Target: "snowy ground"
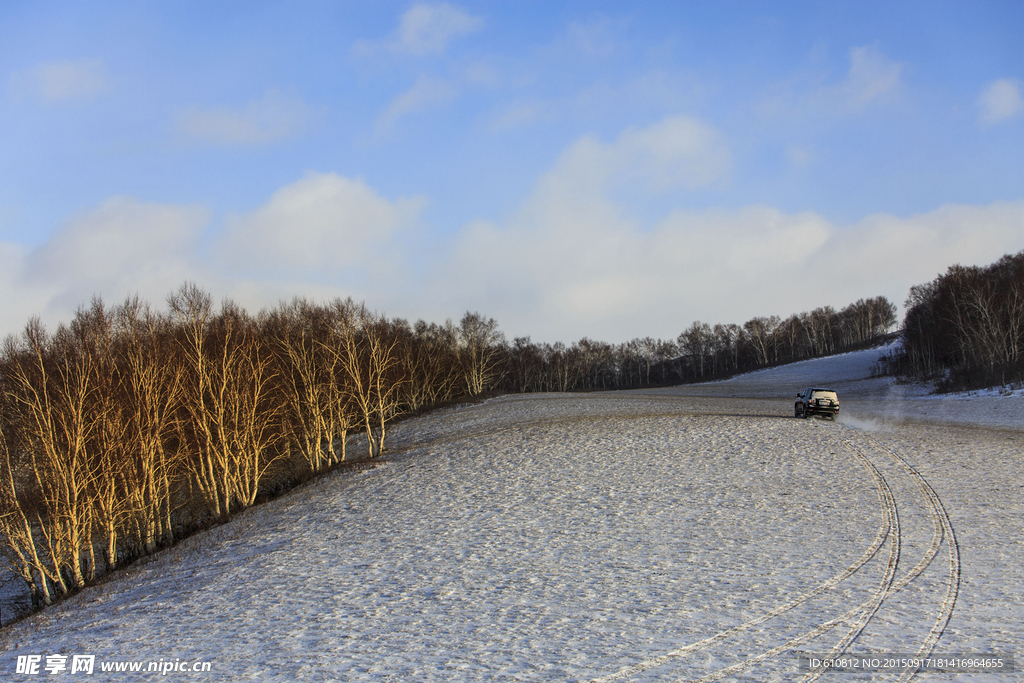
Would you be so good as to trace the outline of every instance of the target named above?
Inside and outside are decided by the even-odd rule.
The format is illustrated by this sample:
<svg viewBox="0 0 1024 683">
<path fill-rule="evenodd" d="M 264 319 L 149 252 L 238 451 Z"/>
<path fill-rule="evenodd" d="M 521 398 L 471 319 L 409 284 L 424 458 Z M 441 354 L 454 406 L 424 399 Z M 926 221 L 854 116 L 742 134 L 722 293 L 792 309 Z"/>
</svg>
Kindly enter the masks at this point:
<svg viewBox="0 0 1024 683">
<path fill-rule="evenodd" d="M 181 675 L 220 681 L 490 681 L 814 680 L 816 673 L 798 671 L 796 652 L 1024 654 L 1024 459 L 1023 411 L 1017 398 L 1016 409 L 970 408 L 990 398 L 955 399 L 968 408 L 902 390 L 887 380 L 867 379 L 872 354 L 863 352 L 755 373 L 723 383 L 645 392 L 507 397 L 403 423 L 395 428 L 389 456 L 372 469 L 334 474 L 189 540 L 59 605 L 0 631 L 2 680 L 31 680 L 15 673 L 17 655 L 95 655 L 98 679 L 137 680 L 139 675 L 99 673 L 101 661 L 211 662 L 210 673 Z M 846 423 L 793 419 L 791 397 L 806 386 L 823 384 L 839 390 Z M 913 672 L 899 669 L 881 674 L 821 674 L 821 680 L 906 680 Z M 959 674 L 971 681 L 1017 680 L 1015 674 Z M 951 680 L 952 674 L 921 674 L 915 680 Z"/>
<path fill-rule="evenodd" d="M 672 395 L 776 399 L 775 409 L 792 411 L 794 396 L 808 386 L 824 386 L 838 391 L 843 411 L 853 419 L 868 419 L 890 423 L 911 422 L 952 424 L 1018 429 L 1024 428 L 1024 391 L 1002 392 L 995 390 L 947 395 L 932 394 L 930 386 L 919 384 L 901 384 L 891 377 L 871 377 L 881 351 L 877 348 L 811 360 L 749 373 L 724 381 L 659 390 L 653 393 Z"/>
</svg>

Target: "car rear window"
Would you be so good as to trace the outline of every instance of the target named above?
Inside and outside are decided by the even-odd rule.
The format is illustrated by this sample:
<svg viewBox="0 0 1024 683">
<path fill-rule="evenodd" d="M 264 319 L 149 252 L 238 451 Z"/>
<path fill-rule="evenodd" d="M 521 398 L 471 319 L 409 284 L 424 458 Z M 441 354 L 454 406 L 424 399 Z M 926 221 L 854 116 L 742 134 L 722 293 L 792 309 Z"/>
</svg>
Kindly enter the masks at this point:
<svg viewBox="0 0 1024 683">
<path fill-rule="evenodd" d="M 831 400 L 837 401 L 838 399 L 835 391 L 819 391 L 817 390 L 812 392 L 811 398 L 815 399 L 822 398 L 833 399 Z"/>
</svg>

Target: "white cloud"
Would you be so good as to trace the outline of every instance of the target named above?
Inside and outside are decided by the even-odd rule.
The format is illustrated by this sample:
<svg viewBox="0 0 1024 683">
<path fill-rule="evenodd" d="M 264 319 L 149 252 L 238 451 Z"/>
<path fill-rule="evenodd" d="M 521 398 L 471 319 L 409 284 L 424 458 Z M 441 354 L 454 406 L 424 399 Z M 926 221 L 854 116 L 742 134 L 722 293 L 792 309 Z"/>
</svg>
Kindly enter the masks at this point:
<svg viewBox="0 0 1024 683">
<path fill-rule="evenodd" d="M 137 293 L 158 303 L 184 280 L 199 277 L 198 240 L 209 219 L 208 211 L 200 207 L 165 205 L 141 202 L 129 197 L 113 197 L 92 210 L 73 218 L 51 236 L 45 244 L 30 252 L 7 250 L 8 279 L 0 284 L 9 302 L 15 292 L 19 301 L 25 296 L 33 304 L 29 314 L 41 314 L 47 322 L 67 321 L 75 309 L 96 295 L 101 295 L 109 302 L 115 302 L 130 293 Z M 24 326 L 26 311 L 5 312 L 4 329 L 10 331 Z"/>
<path fill-rule="evenodd" d="M 269 276 L 304 274 L 314 279 L 353 268 L 376 268 L 401 258 L 402 249 L 395 242 L 415 229 L 425 199 L 415 198 L 390 201 L 382 197 L 361 180 L 344 178 L 333 173 L 309 173 L 303 178 L 276 191 L 267 203 L 250 213 L 229 219 L 222 247 L 225 261 L 239 271 L 262 273 Z"/>
<path fill-rule="evenodd" d="M 643 129 L 628 128 L 612 148 L 612 154 L 618 157 L 618 163 L 630 176 L 640 175 L 657 190 L 665 190 L 677 187 L 693 188 L 704 187 L 718 182 L 728 174 L 731 166 L 731 154 L 724 137 L 711 127 L 689 117 L 675 116 Z"/>
<path fill-rule="evenodd" d="M 12 74 L 10 81 L 11 88 L 17 96 L 31 96 L 52 104 L 76 101 L 88 100 L 108 90 L 111 86 L 104 63 L 100 60 L 69 60 L 42 63 L 29 70 Z"/>
<path fill-rule="evenodd" d="M 672 116 L 642 129 L 628 128 L 614 142 L 606 144 L 591 137 L 581 138 L 560 156 L 552 170 L 541 178 L 534 197 L 573 197 L 585 202 L 606 189 L 626 190 L 641 194 L 680 188 L 693 189 L 704 187 L 724 181 L 731 167 L 731 153 L 724 137 L 714 129 L 694 119 L 683 116 Z"/>
<path fill-rule="evenodd" d="M 1016 253 L 1024 248 L 1024 201 L 994 203 L 986 206 L 946 205 L 930 211 L 907 217 L 899 217 L 883 213 L 866 217 L 854 225 L 838 230 L 828 245 L 831 271 L 841 287 L 848 290 L 857 283 L 876 282 L 894 297 L 894 303 L 901 304 L 911 285 L 930 281 L 953 264 L 987 265 L 1007 253 Z"/>
<path fill-rule="evenodd" d="M 510 334 L 568 342 L 585 335 L 614 342 L 645 335 L 673 337 L 693 320 L 742 323 L 756 315 L 797 313 L 824 305 L 840 307 L 863 297 L 885 295 L 899 306 L 912 285 L 928 282 L 953 263 L 988 264 L 1006 253 L 1024 249 L 1024 201 L 979 207 L 949 206 L 908 218 L 885 215 L 873 216 L 850 226 L 836 226 L 813 212 L 790 214 L 765 206 L 701 212 L 675 211 L 651 230 L 644 230 L 629 216 L 603 211 L 578 215 L 567 206 L 551 206 L 542 224 L 514 221 L 506 227 L 478 224 L 465 228 L 456 257 L 445 266 L 443 283 L 434 282 L 437 299 L 451 302 L 448 309 L 477 308 L 500 320 Z"/>
<path fill-rule="evenodd" d="M 179 132 L 192 139 L 219 145 L 255 145 L 273 142 L 300 134 L 304 131 L 313 114 L 312 108 L 300 99 L 271 89 L 261 99 L 239 108 L 205 108 L 195 107 L 184 110 L 177 117 L 176 125 Z"/>
<path fill-rule="evenodd" d="M 851 64 L 846 82 L 840 85 L 835 91 L 847 106 L 858 109 L 898 89 L 901 84 L 902 65 L 892 61 L 874 45 L 851 48 L 850 55 Z"/>
<path fill-rule="evenodd" d="M 651 274 L 643 267 L 652 238 L 620 203 L 610 200 L 608 195 L 621 195 L 623 188 L 645 193 L 698 188 L 722 181 L 730 168 L 730 152 L 720 133 L 698 121 L 682 116 L 669 118 L 643 129 L 629 128 L 614 141 L 606 144 L 588 136 L 571 145 L 541 179 L 508 227 L 478 221 L 468 226 L 461 236 L 451 263 L 446 263 L 434 283 L 437 301 L 463 300 L 463 307 L 487 310 L 489 301 L 501 301 L 521 334 L 541 334 L 557 320 L 568 329 L 578 329 L 592 323 L 606 326 L 615 318 L 627 315 L 651 295 Z M 530 320 L 538 323 L 531 333 Z"/>
<path fill-rule="evenodd" d="M 839 82 L 823 84 L 819 81 L 810 82 L 799 79 L 789 83 L 775 85 L 773 94 L 759 105 L 759 110 L 767 115 L 790 118 L 795 117 L 846 114 L 860 112 L 869 107 L 892 101 L 900 95 L 903 87 L 903 65 L 890 59 L 875 44 L 851 48 L 849 55 L 850 67 Z"/>
<path fill-rule="evenodd" d="M 899 306 L 912 285 L 928 282 L 953 263 L 986 264 L 1006 253 L 1024 249 L 1024 201 L 985 206 L 946 206 L 915 216 L 872 215 L 850 226 L 835 225 L 814 212 L 788 213 L 766 205 L 696 211 L 677 209 L 646 225 L 641 207 L 613 201 L 624 167 L 649 174 L 648 182 L 695 186 L 720 179 L 723 172 L 691 175 L 691 163 L 724 143 L 694 145 L 686 141 L 715 139 L 713 132 L 693 137 L 701 124 L 685 119 L 670 119 L 643 130 L 628 130 L 610 145 L 585 137 L 569 147 L 508 223 L 472 222 L 460 232 L 453 255 L 433 272 L 426 288 L 427 300 L 441 311 L 479 309 L 499 320 L 509 335 L 530 335 L 539 340 L 569 342 L 584 336 L 618 342 L 637 336 L 673 337 L 694 320 L 742 323 L 756 315 L 795 313 L 825 305 L 842 306 L 863 297 L 885 295 Z M 651 163 L 652 150 L 665 151 L 665 157 Z"/>
<path fill-rule="evenodd" d="M 410 89 L 395 98 L 378 118 L 375 123 L 375 127 L 378 133 L 382 133 L 388 130 L 401 118 L 412 113 L 428 108 L 445 104 L 455 99 L 458 93 L 457 88 L 447 80 L 422 75 Z"/>
<path fill-rule="evenodd" d="M 650 230 L 606 201 L 581 206 L 569 198 L 563 202 L 548 200 L 542 212 L 524 212 L 506 228 L 479 223 L 465 229 L 453 262 L 445 265 L 439 300 L 460 300 L 449 307 L 480 308 L 501 321 L 512 335 L 528 334 L 546 341 L 571 341 L 584 335 L 614 341 L 650 334 L 672 338 L 694 319 L 743 322 L 749 316 L 809 304 L 807 296 L 801 296 L 801 269 L 834 232 L 825 220 L 813 214 L 788 215 L 769 207 L 754 206 L 739 210 L 719 210 L 700 213 L 676 211 Z"/>
<path fill-rule="evenodd" d="M 995 124 L 1021 115 L 1024 111 L 1024 99 L 1021 92 L 1021 84 L 1019 80 L 1006 78 L 997 80 L 989 84 L 983 91 L 978 100 L 979 110 L 979 120 L 984 124 Z"/>
<path fill-rule="evenodd" d="M 230 218 L 212 253 L 202 242 L 211 216 L 203 207 L 146 203 L 130 197 L 114 197 L 68 221 L 39 248 L 29 251 L 15 244 L 0 243 L 0 297 L 7 302 L 0 316 L 0 333 L 21 330 L 29 316 L 39 314 L 50 325 L 69 320 L 76 309 L 98 294 L 112 304 L 135 292 L 158 307 L 184 281 L 193 280 L 218 294 L 231 296 L 254 311 L 298 294 L 323 297 L 346 295 L 369 296 L 370 287 L 386 295 L 390 287 L 407 285 L 403 271 L 424 199 L 385 200 L 360 180 L 349 180 L 335 174 L 311 174 L 276 191 L 265 205 L 250 213 Z"/>
<path fill-rule="evenodd" d="M 454 38 L 469 34 L 481 29 L 484 24 L 482 19 L 472 16 L 448 3 L 416 4 L 402 15 L 393 46 L 395 50 L 417 55 L 443 52 Z"/>
<path fill-rule="evenodd" d="M 481 18 L 473 16 L 447 2 L 440 3 L 417 3 L 401 15 L 399 25 L 389 38 L 381 43 L 369 41 L 360 41 L 353 47 L 356 53 L 370 54 L 381 49 L 400 55 L 424 56 L 443 53 L 452 41 L 460 37 L 471 34 L 483 28 L 484 22 Z"/>
<path fill-rule="evenodd" d="M 40 314 L 51 292 L 40 287 L 27 285 L 23 280 L 27 252 L 22 246 L 12 243 L 0 242 L 0 299 L 5 303 L 0 309 L 0 338 L 21 330 L 31 316 Z"/>
<path fill-rule="evenodd" d="M 835 225 L 814 212 L 789 213 L 767 205 L 695 210 L 678 208 L 647 219 L 643 204 L 620 201 L 622 185 L 637 184 L 678 192 L 722 181 L 728 170 L 728 147 L 715 131 L 692 119 L 673 117 L 643 129 L 629 129 L 609 143 L 586 137 L 569 146 L 507 222 L 473 221 L 450 239 L 425 241 L 419 230 L 424 198 L 388 199 L 361 180 L 314 172 L 279 189 L 254 211 L 227 218 L 219 235 L 206 237 L 210 214 L 201 207 L 149 203 L 117 196 L 70 220 L 35 251 L 0 242 L 0 296 L 8 303 L 0 314 L 4 332 L 20 329 L 30 314 L 41 313 L 48 324 L 67 319 L 96 293 L 112 304 L 134 291 L 156 305 L 188 278 L 219 296 L 229 295 L 254 312 L 297 294 L 321 298 L 350 295 L 390 314 L 439 320 L 477 309 L 497 319 L 509 336 L 531 335 L 537 341 L 572 341 L 584 336 L 616 342 L 639 336 L 674 337 L 693 320 L 742 323 L 756 315 L 796 313 L 824 305 L 842 306 L 862 297 L 884 295 L 900 305 L 912 285 L 928 282 L 953 263 L 986 264 L 1024 248 L 1024 200 L 980 206 L 949 205 L 907 218 L 879 213 L 849 225 Z M 694 167 L 708 164 L 720 170 L 695 172 Z"/>
<path fill-rule="evenodd" d="M 158 279 L 169 270 L 174 270 L 193 255 L 196 243 L 209 219 L 208 211 L 198 206 L 177 206 L 142 202 L 130 197 L 115 197 L 105 201 L 96 208 L 73 219 L 30 255 L 31 279 L 75 283 L 99 283 Z"/>
<path fill-rule="evenodd" d="M 352 295 L 378 307 L 416 300 L 417 284 L 410 279 L 412 253 L 422 253 L 418 218 L 426 200 L 421 197 L 387 200 L 360 179 L 348 179 L 333 173 L 311 173 L 275 191 L 265 204 L 248 213 L 229 217 L 209 236 L 210 214 L 204 207 L 149 203 L 130 197 L 114 197 L 70 219 L 35 250 L 0 241 L 0 299 L 7 302 L 0 313 L 0 335 L 21 329 L 30 315 L 40 315 L 49 326 L 70 320 L 76 309 L 97 294 L 112 305 L 135 293 L 159 307 L 184 281 L 192 280 L 219 298 L 228 295 L 254 312 L 296 295 L 324 298 Z"/>
</svg>

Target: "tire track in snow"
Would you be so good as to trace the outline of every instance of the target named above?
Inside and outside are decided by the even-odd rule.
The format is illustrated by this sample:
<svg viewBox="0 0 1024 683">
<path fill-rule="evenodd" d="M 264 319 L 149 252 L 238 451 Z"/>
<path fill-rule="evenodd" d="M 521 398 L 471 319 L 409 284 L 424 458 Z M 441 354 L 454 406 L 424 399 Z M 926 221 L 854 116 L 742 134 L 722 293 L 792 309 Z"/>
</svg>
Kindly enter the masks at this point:
<svg viewBox="0 0 1024 683">
<path fill-rule="evenodd" d="M 856 640 L 881 606 L 886 597 L 893 591 L 893 584 L 898 568 L 902 547 L 902 534 L 900 525 L 898 508 L 891 487 L 877 467 L 866 455 L 844 443 L 847 448 L 852 451 L 871 473 L 876 483 L 884 492 L 890 523 L 892 549 L 883 580 L 881 585 L 867 602 L 868 606 L 861 613 L 856 621 L 828 654 L 828 658 L 842 655 Z M 816 680 L 826 669 L 820 668 L 814 670 L 801 680 L 806 683 Z M 928 565 L 919 563 L 921 571 Z"/>
<path fill-rule="evenodd" d="M 745 658 L 743 662 L 711 673 L 697 680 L 703 682 L 715 681 L 769 659 L 817 637 L 855 617 L 865 625 L 881 603 L 892 586 L 899 559 L 901 540 L 898 510 L 891 488 L 881 473 L 868 459 L 861 456 L 861 460 L 875 483 L 880 505 L 884 510 L 884 521 L 872 543 L 857 561 L 844 570 L 800 595 L 759 617 L 737 625 L 704 639 L 604 676 L 593 679 L 589 683 L 608 683 L 629 677 L 650 669 L 666 665 L 677 659 L 693 654 L 780 616 L 793 609 L 834 588 L 851 577 L 872 560 L 889 537 L 890 551 L 884 575 L 880 585 L 868 600 L 836 619 L 830 620 L 787 641 L 782 645 Z"/>
<path fill-rule="evenodd" d="M 837 440 L 862 463 L 875 481 L 881 504 L 885 511 L 885 521 L 873 543 L 861 558 L 845 571 L 766 614 L 660 656 L 622 669 L 609 675 L 592 679 L 590 683 L 603 683 L 623 679 L 670 663 L 675 660 L 700 651 L 781 615 L 845 581 L 871 560 L 888 537 L 890 544 L 890 552 L 883 578 L 869 598 L 837 618 L 825 621 L 777 646 L 745 657 L 743 661 L 694 679 L 695 683 L 711 683 L 773 658 L 817 638 L 842 625 L 850 626 L 828 656 L 839 656 L 852 646 L 878 612 L 886 600 L 900 592 L 925 571 L 940 551 L 943 540 L 948 540 L 949 556 L 949 570 L 945 596 L 934 624 L 919 648 L 917 657 L 921 658 L 930 655 L 950 620 L 956 601 L 960 578 L 959 552 L 951 522 L 937 494 L 920 473 L 903 458 L 887 447 L 864 435 L 877 451 L 883 452 L 913 481 L 927 506 L 933 529 L 931 542 L 915 566 L 897 579 L 901 558 L 902 534 L 898 506 L 891 485 L 871 458 L 848 439 L 837 435 Z M 916 674 L 917 668 L 908 668 L 901 673 L 900 682 L 910 681 Z M 817 680 L 825 670 L 819 669 L 810 672 L 802 679 L 806 682 Z"/>
<path fill-rule="evenodd" d="M 929 514 L 933 524 L 932 540 L 917 564 L 897 581 L 891 583 L 884 593 L 877 595 L 877 601 L 871 610 L 864 613 L 863 617 L 854 624 L 825 657 L 830 658 L 841 656 L 854 643 L 877 612 L 884 600 L 902 590 L 928 567 L 940 550 L 945 533 L 942 516 L 932 499 L 921 485 L 917 479 L 918 489 L 928 503 Z M 880 477 L 882 476 L 875 465 L 865 453 L 848 439 L 837 435 L 837 440 Z M 826 671 L 823 667 L 812 671 L 802 679 L 802 683 L 809 683 L 816 680 Z M 891 457 L 902 462 L 905 467 L 909 467 L 905 461 L 897 456 L 890 450 L 881 446 L 875 440 L 869 439 L 875 446 L 886 451 Z"/>
<path fill-rule="evenodd" d="M 876 440 L 864 435 L 874 448 L 883 452 L 904 470 L 905 474 L 913 480 L 927 505 L 934 529 L 931 543 L 916 565 L 897 581 L 893 581 L 899 562 L 899 552 L 894 564 L 891 560 L 887 572 L 887 580 L 861 607 L 866 607 L 829 656 L 841 656 L 857 639 L 885 601 L 898 593 L 924 572 L 938 554 L 943 540 L 946 539 L 949 553 L 949 571 L 946 584 L 946 593 L 934 624 L 919 648 L 916 658 L 924 658 L 930 655 L 945 629 L 953 613 L 959 588 L 960 574 L 959 549 L 951 521 L 935 490 L 914 467 L 902 457 Z M 694 683 L 711 683 L 794 648 L 821 635 L 849 619 L 858 609 L 854 609 L 837 620 L 826 622 L 802 635 L 792 639 L 783 645 L 746 659 L 739 664 L 724 668 L 703 677 L 695 679 Z M 890 518 L 898 520 L 895 501 L 888 483 L 872 460 L 849 440 L 839 436 L 838 440 L 858 457 L 877 476 L 876 481 L 883 485 L 892 503 Z M 912 679 L 918 672 L 918 667 L 908 667 L 901 672 L 898 682 L 903 683 Z M 819 669 L 809 673 L 802 681 L 816 681 L 825 670 Z M 900 528 L 897 524 L 891 528 L 894 534 L 893 545 L 899 545 Z"/>
<path fill-rule="evenodd" d="M 928 657 L 943 634 L 952 616 L 959 593 L 961 570 L 959 547 L 951 520 L 941 500 L 936 492 L 919 471 L 904 458 L 886 446 L 869 437 L 866 437 L 878 448 L 884 451 L 900 465 L 916 483 L 929 502 L 930 508 L 941 525 L 948 549 L 949 571 L 947 579 L 946 592 L 938 615 L 929 633 L 921 645 L 916 656 L 920 658 Z M 905 669 L 899 680 L 901 683 L 910 680 L 918 671 L 918 666 Z M 908 578 L 904 586 L 913 578 Z"/>
<path fill-rule="evenodd" d="M 865 434 L 863 438 L 877 451 L 881 451 L 899 465 L 913 481 L 926 502 L 933 525 L 932 541 L 917 564 L 894 584 L 886 597 L 897 594 L 924 572 L 938 554 L 944 539 L 947 544 L 949 559 L 949 569 L 946 581 L 946 592 L 934 623 L 915 656 L 919 658 L 929 657 L 951 618 L 959 591 L 960 570 L 959 548 L 950 518 L 936 492 L 919 471 L 904 458 L 891 449 Z M 858 630 L 852 631 L 829 653 L 830 657 L 842 655 L 863 631 L 866 622 Z M 903 682 L 911 680 L 918 671 L 918 667 L 907 667 L 902 671 L 898 681 Z M 867 456 L 848 439 L 837 437 L 847 448 L 866 460 Z M 824 670 L 815 670 L 802 680 L 807 681 L 816 681 Z"/>
</svg>

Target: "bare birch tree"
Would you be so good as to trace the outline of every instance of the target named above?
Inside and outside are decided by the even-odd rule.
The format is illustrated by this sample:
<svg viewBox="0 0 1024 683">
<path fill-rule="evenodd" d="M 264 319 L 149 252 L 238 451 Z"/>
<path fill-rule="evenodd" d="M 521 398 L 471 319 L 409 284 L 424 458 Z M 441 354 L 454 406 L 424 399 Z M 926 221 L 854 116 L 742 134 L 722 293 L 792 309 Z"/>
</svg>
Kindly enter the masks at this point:
<svg viewBox="0 0 1024 683">
<path fill-rule="evenodd" d="M 232 302 L 226 300 L 219 315 L 213 317 L 210 296 L 193 285 L 186 285 L 168 300 L 182 330 L 180 342 L 187 368 L 184 404 L 189 420 L 180 434 L 197 451 L 191 462 L 196 483 L 205 494 L 214 513 L 223 520 L 229 517 L 234 506 L 247 506 L 255 501 L 261 481 L 280 454 L 273 452 L 273 446 L 281 437 L 280 408 L 272 399 L 273 374 L 269 349 L 256 333 L 253 322 Z"/>
<path fill-rule="evenodd" d="M 328 310 L 301 299 L 296 299 L 290 305 L 282 306 L 275 313 L 271 333 L 282 357 L 281 384 L 284 389 L 288 429 L 297 443 L 304 459 L 313 472 L 345 459 L 345 442 L 354 419 L 352 397 L 346 386 L 347 380 L 340 362 L 340 355 L 331 351 L 333 330 Z"/>
<path fill-rule="evenodd" d="M 153 312 L 137 298 L 129 298 L 114 313 L 120 342 L 119 359 L 122 369 L 128 428 L 124 438 L 129 454 L 126 470 L 126 481 L 142 549 L 147 554 L 154 552 L 159 544 L 173 543 L 174 535 L 172 492 L 179 478 L 182 464 L 181 451 L 173 446 L 177 414 L 183 398 L 184 369 L 176 349 L 169 319 Z"/>
<path fill-rule="evenodd" d="M 367 437 L 369 457 L 377 457 L 383 452 L 387 423 L 401 411 L 401 387 L 405 380 L 402 374 L 399 354 L 399 338 L 392 333 L 386 320 L 367 310 L 365 305 L 349 300 L 335 300 L 332 306 L 332 321 L 335 331 L 332 344 L 326 347 L 327 351 L 335 355 L 347 378 L 347 387 L 360 417 Z"/>
<path fill-rule="evenodd" d="M 500 331 L 497 323 L 494 319 L 486 318 L 478 313 L 467 312 L 461 320 L 458 329 L 459 354 L 467 390 L 472 397 L 480 394 L 500 376 L 499 347 L 504 344 L 504 336 Z"/>
<path fill-rule="evenodd" d="M 36 530 L 41 519 L 36 496 L 32 496 L 31 481 L 26 472 L 30 464 L 18 460 L 14 454 L 19 450 L 15 435 L 17 418 L 8 404 L 7 381 L 3 382 L 4 391 L 0 395 L 0 531 L 2 544 L 0 548 L 5 565 L 25 582 L 34 603 L 52 604 L 49 576 L 51 569 L 44 561 L 39 535 Z M 5 362 L 3 376 L 8 374 Z"/>
<path fill-rule="evenodd" d="M 449 400 L 453 395 L 460 378 L 460 372 L 454 327 L 426 323 L 420 319 L 411 331 L 402 323 L 395 325 L 395 332 L 401 336 L 402 344 L 399 353 L 406 381 L 402 384 L 402 400 L 413 411 Z"/>
<path fill-rule="evenodd" d="M 87 444 L 92 437 L 93 425 L 88 422 L 87 407 L 94 390 L 89 381 L 91 373 L 90 360 L 76 344 L 69 330 L 62 326 L 52 338 L 46 333 L 37 318 L 27 325 L 20 346 L 7 352 L 9 393 L 13 407 L 21 413 L 19 417 L 28 466 L 39 501 L 36 516 L 47 562 L 43 571 L 62 595 L 84 586 L 83 555 L 90 548 L 93 523 L 93 508 L 90 496 L 93 478 Z"/>
</svg>

